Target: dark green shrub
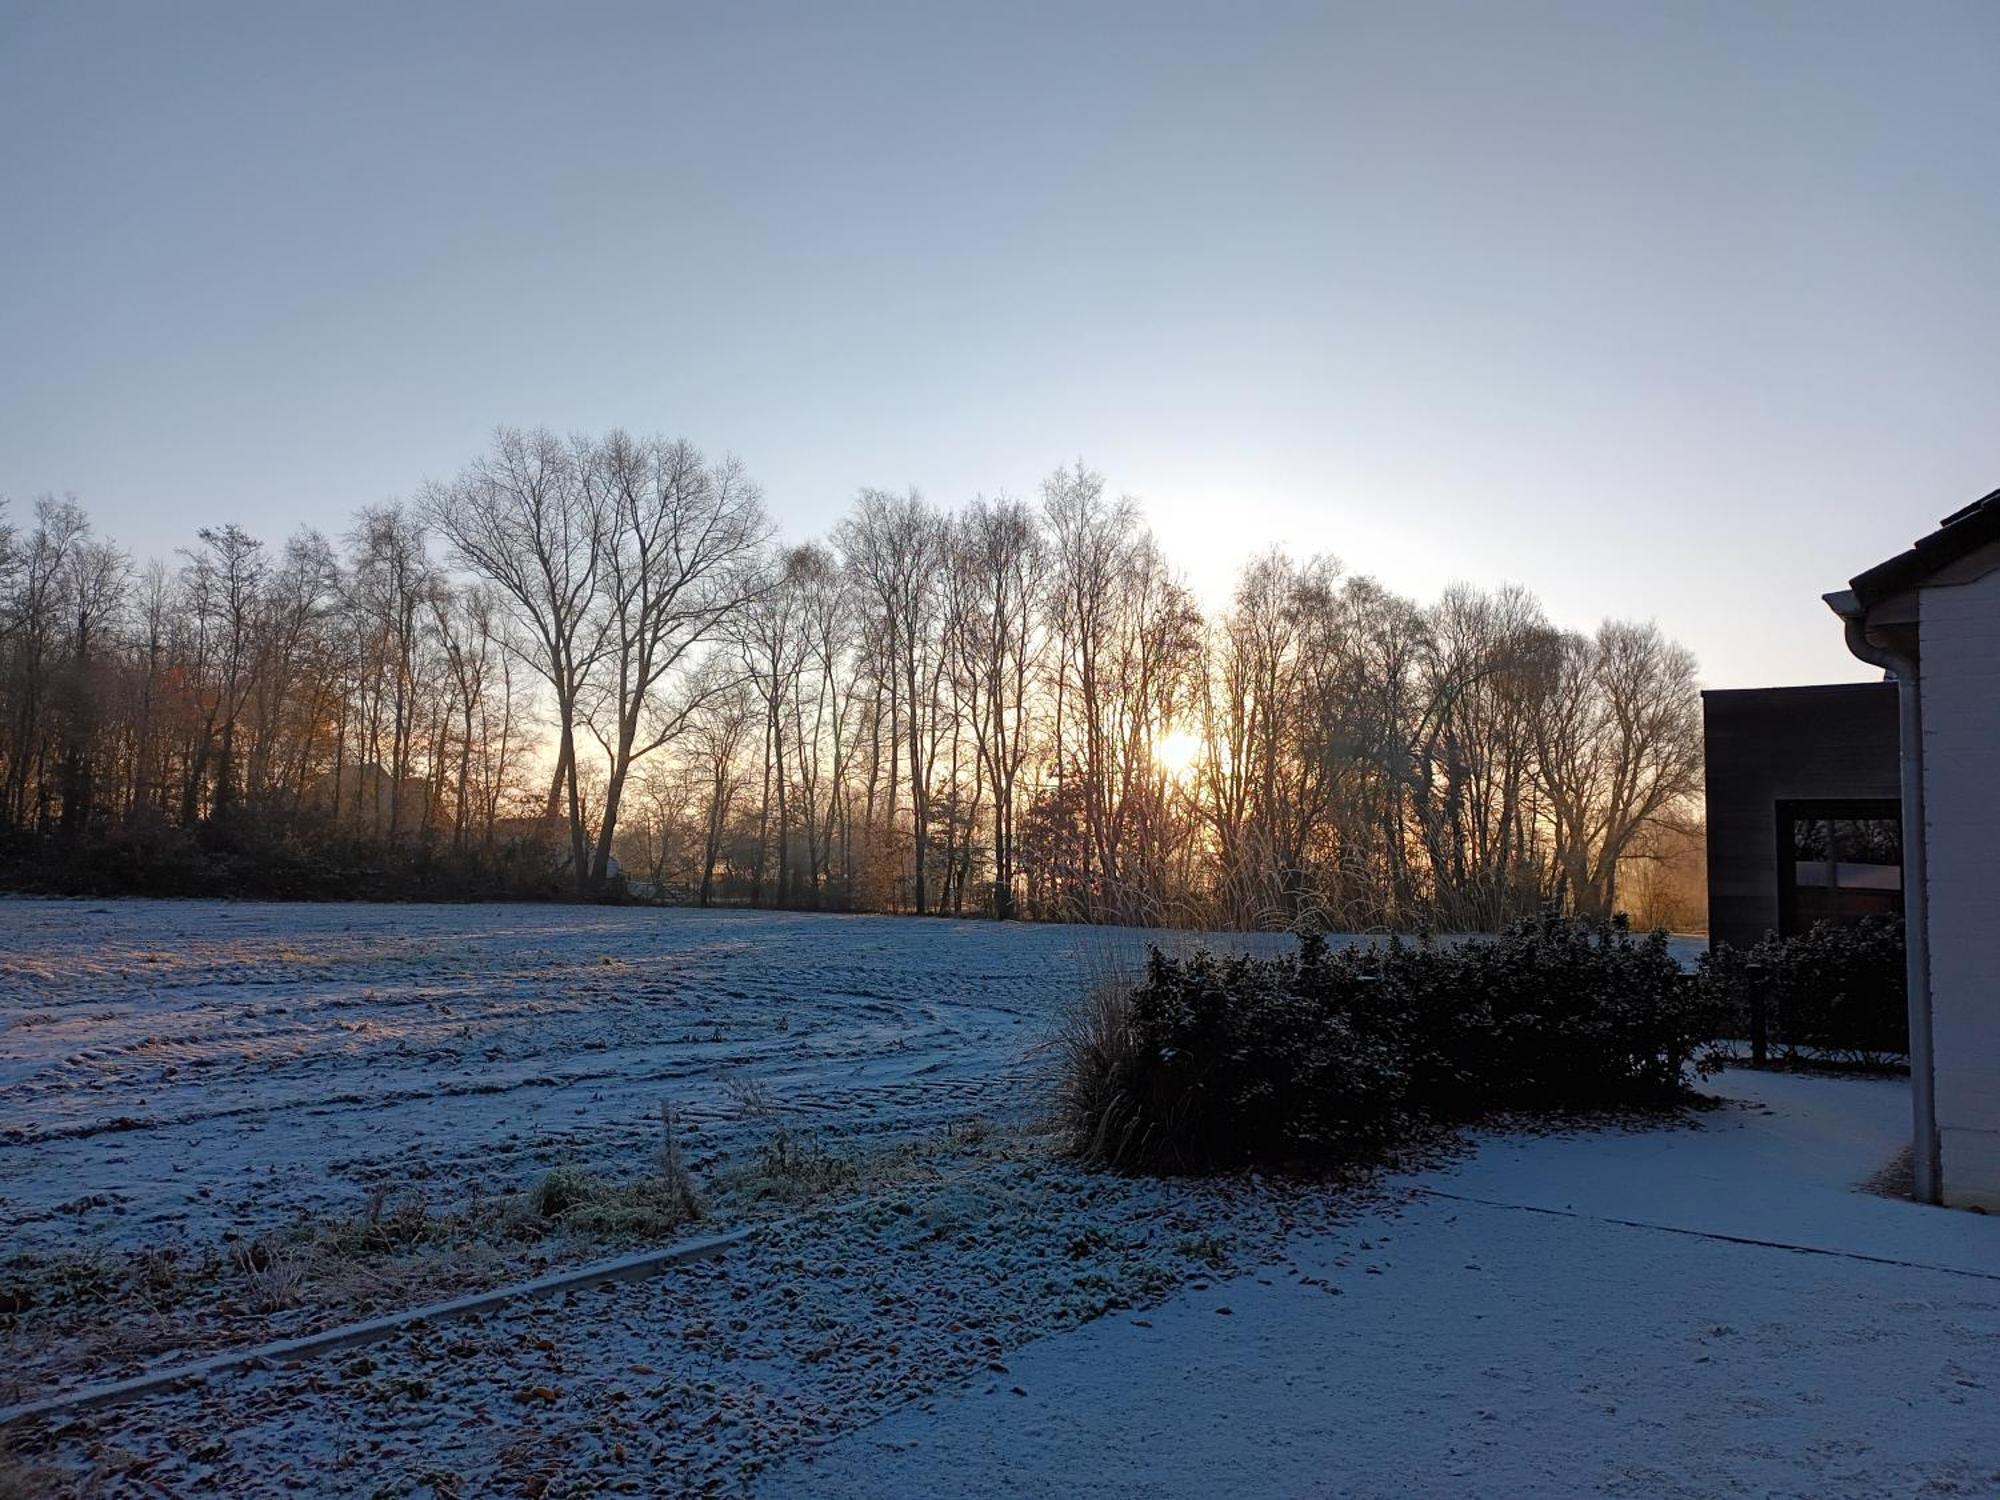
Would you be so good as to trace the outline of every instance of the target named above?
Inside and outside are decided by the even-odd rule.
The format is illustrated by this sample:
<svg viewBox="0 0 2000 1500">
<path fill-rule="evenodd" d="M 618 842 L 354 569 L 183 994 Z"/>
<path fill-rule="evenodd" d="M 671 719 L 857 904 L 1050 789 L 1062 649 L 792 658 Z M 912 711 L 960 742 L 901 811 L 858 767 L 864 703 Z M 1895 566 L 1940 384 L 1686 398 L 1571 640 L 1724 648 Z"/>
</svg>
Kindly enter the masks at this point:
<svg viewBox="0 0 2000 1500">
<path fill-rule="evenodd" d="M 1636 937 L 1621 923 L 1596 923 L 1547 914 L 1514 923 L 1494 941 L 1464 943 L 1435 965 L 1427 985 L 1418 974 L 1401 985 L 1420 1024 L 1411 1060 L 1420 1082 L 1436 1074 L 1436 1086 L 1419 1089 L 1422 1106 L 1435 1115 L 1463 1115 L 1496 1108 L 1533 1110 L 1617 1107 L 1662 1102 L 1682 1093 L 1686 1067 L 1717 1027 L 1714 1007 L 1670 954 L 1663 931 Z"/>
<path fill-rule="evenodd" d="M 1908 1053 L 1908 1017 L 1903 923 L 1899 918 L 1882 915 L 1847 924 L 1824 922 L 1790 938 L 1769 935 L 1745 951 L 1721 945 L 1703 958 L 1701 979 L 1737 1039 L 1751 1036 L 1753 1006 L 1762 999 L 1770 1041 L 1789 1056 L 1880 1067 Z"/>
<path fill-rule="evenodd" d="M 1715 1030 L 1711 997 L 1677 967 L 1661 934 L 1636 938 L 1622 927 L 1546 916 L 1519 923 L 1492 941 L 1329 949 L 1320 937 L 1302 937 L 1297 955 L 1263 960 L 1198 953 L 1177 961 L 1154 951 L 1143 981 L 1127 990 L 1099 989 L 1068 1037 L 1064 1114 L 1074 1150 L 1087 1158 L 1116 1166 L 1198 1170 L 1255 1162 L 1371 1155 L 1421 1120 L 1465 1120 L 1493 1110 L 1559 1110 L 1660 1105 L 1685 1096 L 1687 1065 Z"/>
</svg>

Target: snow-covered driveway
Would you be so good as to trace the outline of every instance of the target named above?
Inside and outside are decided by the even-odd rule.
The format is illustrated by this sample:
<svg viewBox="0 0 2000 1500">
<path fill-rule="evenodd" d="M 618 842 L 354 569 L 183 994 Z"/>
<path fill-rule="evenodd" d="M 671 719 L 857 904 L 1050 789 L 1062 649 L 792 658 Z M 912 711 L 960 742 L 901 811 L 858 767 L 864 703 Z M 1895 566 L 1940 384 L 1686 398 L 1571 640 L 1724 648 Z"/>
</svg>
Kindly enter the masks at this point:
<svg viewBox="0 0 2000 1500">
<path fill-rule="evenodd" d="M 1018 1351 L 1005 1377 L 974 1382 L 930 1411 L 907 1409 L 794 1462 L 757 1491 L 768 1496 L 1410 1496 L 1857 1497 L 2000 1493 L 2000 1221 L 1856 1192 L 1907 1139 L 1907 1088 L 1898 1083 L 1727 1074 L 1711 1086 L 1738 1103 L 1689 1130 L 1490 1140 L 1460 1166 L 1402 1180 L 1402 1208 L 1291 1241 L 1283 1264 L 1182 1294 L 1142 1316 L 1112 1316 Z"/>
</svg>

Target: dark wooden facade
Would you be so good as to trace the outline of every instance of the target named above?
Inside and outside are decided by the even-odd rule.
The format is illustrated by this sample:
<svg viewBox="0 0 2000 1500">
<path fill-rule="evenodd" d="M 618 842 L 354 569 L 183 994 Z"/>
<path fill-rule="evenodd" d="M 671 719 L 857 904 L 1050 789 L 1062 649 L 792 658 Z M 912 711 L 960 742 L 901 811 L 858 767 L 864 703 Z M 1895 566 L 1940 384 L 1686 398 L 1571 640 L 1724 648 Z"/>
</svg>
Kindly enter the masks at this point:
<svg viewBox="0 0 2000 1500">
<path fill-rule="evenodd" d="M 1892 682 L 1704 692 L 1709 920 L 1710 942 L 1744 946 L 1781 927 L 1781 893 L 1792 877 L 1787 869 L 1781 882 L 1780 808 L 1801 803 L 1891 806 L 1900 795 L 1898 690 Z"/>
</svg>

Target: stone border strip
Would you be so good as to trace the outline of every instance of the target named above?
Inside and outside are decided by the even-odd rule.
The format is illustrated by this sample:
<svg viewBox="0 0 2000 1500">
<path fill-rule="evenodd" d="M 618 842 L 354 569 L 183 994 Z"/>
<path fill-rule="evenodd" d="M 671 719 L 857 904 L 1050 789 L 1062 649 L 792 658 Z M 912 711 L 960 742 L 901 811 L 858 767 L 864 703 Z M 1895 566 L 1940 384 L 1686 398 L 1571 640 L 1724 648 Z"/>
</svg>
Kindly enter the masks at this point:
<svg viewBox="0 0 2000 1500">
<path fill-rule="evenodd" d="M 416 1307 L 298 1337 L 227 1352 L 191 1362 L 0 1409 L 0 1430 L 33 1417 L 64 1411 L 95 1408 L 194 1383 L 261 1362 L 294 1361 L 382 1340 L 416 1323 L 450 1319 L 521 1301 L 611 1282 L 642 1279 L 679 1264 L 715 1257 L 765 1226 L 750 1226 L 726 1233 L 600 1261 L 515 1284 Z"/>
</svg>

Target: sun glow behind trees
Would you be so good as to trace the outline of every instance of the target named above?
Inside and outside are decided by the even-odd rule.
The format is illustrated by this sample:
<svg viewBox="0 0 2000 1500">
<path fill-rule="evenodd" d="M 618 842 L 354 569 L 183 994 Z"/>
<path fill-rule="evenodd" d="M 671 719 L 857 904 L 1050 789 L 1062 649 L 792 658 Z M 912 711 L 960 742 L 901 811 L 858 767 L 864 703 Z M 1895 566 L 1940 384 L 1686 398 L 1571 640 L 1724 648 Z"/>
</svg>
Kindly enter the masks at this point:
<svg viewBox="0 0 2000 1500">
<path fill-rule="evenodd" d="M 1052 472 L 1035 501 L 981 498 L 948 510 L 913 492 L 865 491 L 825 541 L 779 542 L 745 469 L 676 441 L 501 431 L 488 453 L 411 505 L 368 508 L 339 546 L 305 532 L 274 553 L 237 527 L 206 528 L 176 566 L 133 567 L 70 503 L 42 502 L 0 553 L 0 820 L 25 858 L 53 863 L 145 828 L 176 830 L 215 853 L 276 839 L 380 862 L 425 860 L 440 849 L 594 892 L 623 872 L 701 900 L 1156 922 L 1282 924 L 1310 912 L 1334 926 L 1490 927 L 1549 899 L 1598 912 L 1617 905 L 1619 862 L 1657 827 L 1685 816 L 1700 767 L 1693 661 L 1650 626 L 1610 623 L 1588 636 L 1555 629 L 1525 591 L 1458 588 L 1424 606 L 1323 559 L 1267 553 L 1246 566 L 1228 607 L 1205 616 L 1139 511 L 1081 465 Z"/>
<path fill-rule="evenodd" d="M 1184 784 L 1191 782 L 1194 777 L 1204 748 L 1200 735 L 1185 729 L 1173 728 L 1160 736 L 1153 747 L 1152 753 L 1155 764 L 1173 781 Z"/>
</svg>

